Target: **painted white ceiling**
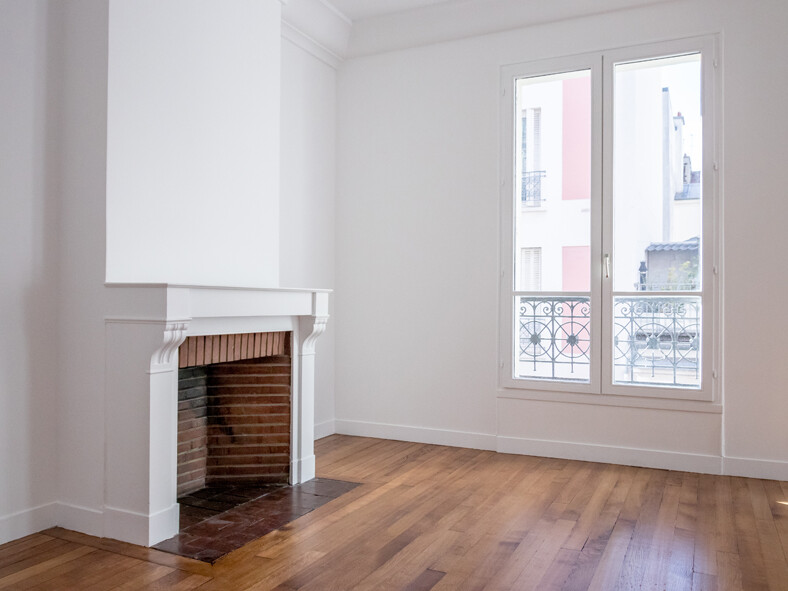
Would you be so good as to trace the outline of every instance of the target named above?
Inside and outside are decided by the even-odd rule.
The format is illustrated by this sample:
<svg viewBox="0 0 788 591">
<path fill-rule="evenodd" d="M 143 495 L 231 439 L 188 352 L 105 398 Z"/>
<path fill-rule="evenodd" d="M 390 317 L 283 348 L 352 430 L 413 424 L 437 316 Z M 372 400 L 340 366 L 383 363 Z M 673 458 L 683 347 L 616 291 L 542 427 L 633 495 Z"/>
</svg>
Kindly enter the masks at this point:
<svg viewBox="0 0 788 591">
<path fill-rule="evenodd" d="M 408 10 L 439 4 L 447 4 L 463 0 L 329 0 L 327 1 L 348 18 L 354 21 L 361 20 L 372 17 L 385 15 Z"/>
</svg>

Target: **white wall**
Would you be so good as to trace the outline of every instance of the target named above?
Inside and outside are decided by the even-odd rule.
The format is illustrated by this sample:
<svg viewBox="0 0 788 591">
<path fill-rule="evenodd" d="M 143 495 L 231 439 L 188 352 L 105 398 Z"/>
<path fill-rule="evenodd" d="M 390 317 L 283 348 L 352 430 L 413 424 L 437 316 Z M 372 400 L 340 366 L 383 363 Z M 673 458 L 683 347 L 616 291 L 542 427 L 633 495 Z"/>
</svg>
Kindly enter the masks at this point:
<svg viewBox="0 0 788 591">
<path fill-rule="evenodd" d="M 106 66 L 107 1 L 75 0 L 67 3 L 51 1 L 3 1 L 0 36 L 4 86 L 2 96 L 2 172 L 0 176 L 5 215 L 1 217 L 4 252 L 2 275 L 0 347 L 5 366 L 0 372 L 2 404 L 0 462 L 0 542 L 58 524 L 100 534 L 96 518 L 103 502 L 103 351 L 104 211 L 106 148 Z"/>
<path fill-rule="evenodd" d="M 784 60 L 773 60 L 784 52 L 783 40 L 788 24 L 788 5 L 775 1 L 759 5 L 759 11 L 750 11 L 745 4 L 727 1 L 724 66 L 725 88 L 725 225 L 725 332 L 729 337 L 725 343 L 725 451 L 727 456 L 788 462 L 788 396 L 786 392 L 788 369 L 779 336 L 788 331 L 788 310 L 782 301 L 788 287 L 782 255 L 788 251 L 788 236 L 783 221 L 788 219 L 788 203 L 785 199 L 784 156 L 788 151 L 788 118 L 779 96 L 788 90 L 788 67 Z M 762 464 L 765 471 L 770 466 L 788 481 L 784 465 Z"/>
<path fill-rule="evenodd" d="M 289 39 L 282 39 L 281 113 L 281 140 L 280 247 L 280 285 L 284 287 L 323 288 L 333 289 L 335 272 L 335 229 L 336 69 Z M 325 332 L 317 341 L 315 396 L 315 420 L 317 437 L 333 432 L 334 408 L 334 321 L 332 317 Z"/>
<path fill-rule="evenodd" d="M 56 496 L 55 419 L 56 415 L 57 339 L 58 249 L 57 237 L 58 201 L 58 155 L 52 148 L 56 132 L 51 125 L 57 119 L 56 80 L 51 79 L 58 69 L 58 51 L 48 39 L 58 26 L 49 2 L 41 0 L 23 2 L 0 0 L 0 136 L 0 251 L 0 408 L 0 543 L 50 525 Z"/>
<path fill-rule="evenodd" d="M 339 77 L 336 322 L 337 346 L 336 381 L 338 431 L 405 437 L 439 437 L 444 430 L 483 434 L 479 445 L 495 446 L 496 416 L 498 257 L 497 161 L 498 143 L 498 69 L 490 61 L 488 40 L 474 40 L 351 60 L 343 64 Z"/>
<path fill-rule="evenodd" d="M 155 282 L 272 287 L 278 282 L 279 116 L 280 21 L 281 5 L 273 0 L 225 0 L 111 0 L 109 26 L 108 136 L 107 159 L 107 280 L 115 282 Z"/>
<path fill-rule="evenodd" d="M 59 346 L 58 407 L 58 444 L 56 452 L 59 470 L 58 509 L 55 522 L 61 526 L 101 536 L 101 514 L 104 502 L 104 296 L 106 190 L 108 0 L 71 0 L 67 2 L 54 2 L 60 9 L 59 19 L 62 24 L 62 89 L 57 100 L 61 110 L 59 155 L 60 167 L 60 243 L 58 310 Z"/>
<path fill-rule="evenodd" d="M 756 461 L 726 460 L 723 466 L 730 472 L 788 477 L 788 399 L 780 336 L 788 327 L 788 312 L 778 296 L 788 288 L 780 263 L 788 238 L 782 227 L 788 216 L 779 159 L 787 151 L 788 123 L 779 99 L 788 89 L 781 39 L 788 22 L 788 4 L 768 1 L 755 13 L 743 2 L 672 2 L 354 59 L 343 64 L 339 80 L 336 321 L 337 335 L 337 428 L 343 432 L 390 435 L 579 457 L 589 450 L 604 459 L 688 467 L 713 471 L 720 468 L 722 455 Z M 724 166 L 724 331 L 724 432 L 720 415 L 700 412 L 605 408 L 599 405 L 497 398 L 498 269 L 499 67 L 506 64 L 720 31 L 723 45 Z"/>
</svg>

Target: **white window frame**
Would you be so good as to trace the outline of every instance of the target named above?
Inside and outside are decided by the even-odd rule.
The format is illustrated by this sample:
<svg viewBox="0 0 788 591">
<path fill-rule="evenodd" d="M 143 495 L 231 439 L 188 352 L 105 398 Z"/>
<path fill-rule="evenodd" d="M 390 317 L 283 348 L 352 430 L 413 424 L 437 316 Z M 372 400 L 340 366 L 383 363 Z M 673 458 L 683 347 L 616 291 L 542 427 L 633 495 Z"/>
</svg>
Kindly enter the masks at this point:
<svg viewBox="0 0 788 591">
<path fill-rule="evenodd" d="M 720 295 L 721 240 L 720 213 L 721 193 L 719 184 L 721 121 L 718 99 L 721 95 L 718 41 L 716 36 L 708 35 L 505 66 L 501 68 L 500 220 L 501 226 L 501 262 L 499 352 L 499 396 L 545 400 L 582 401 L 589 394 L 606 404 L 703 410 L 720 403 L 721 344 Z M 703 184 L 702 319 L 701 389 L 613 384 L 613 327 L 612 318 L 613 278 L 603 278 L 603 248 L 610 249 L 612 244 L 613 102 L 613 70 L 614 64 L 697 52 L 701 53 L 703 136 L 702 180 Z M 591 152 L 591 314 L 590 379 L 588 383 L 566 382 L 514 377 L 515 357 L 518 350 L 515 330 L 515 286 L 515 221 L 519 211 L 519 199 L 513 198 L 515 189 L 516 125 L 515 85 L 518 78 L 555 74 L 590 69 L 591 75 L 592 140 Z M 563 296 L 586 295 L 563 292 Z M 542 291 L 543 296 L 560 295 Z"/>
<path fill-rule="evenodd" d="M 601 213 L 602 116 L 601 109 L 602 85 L 600 53 L 579 55 L 506 66 L 501 69 L 502 122 L 501 145 L 501 255 L 500 344 L 499 381 L 502 388 L 531 389 L 554 392 L 598 393 L 600 386 L 600 365 L 596 363 L 590 365 L 590 381 L 586 383 L 562 381 L 514 379 L 515 356 L 517 349 L 516 339 L 513 329 L 515 318 L 514 298 L 519 292 L 515 291 L 514 247 L 515 241 L 515 220 L 520 211 L 519 197 L 514 199 L 517 151 L 514 147 L 516 109 L 515 100 L 516 79 L 521 78 L 584 70 L 589 70 L 591 74 L 592 139 L 591 154 L 591 227 L 601 227 Z M 591 323 L 599 325 L 601 289 L 601 235 L 597 232 L 591 239 L 590 251 L 591 255 Z M 601 335 L 593 334 L 589 352 L 593 360 L 597 359 L 600 351 Z M 588 295 L 584 293 L 562 292 L 561 296 Z M 551 292 L 540 292 L 540 295 L 549 296 Z"/>
</svg>

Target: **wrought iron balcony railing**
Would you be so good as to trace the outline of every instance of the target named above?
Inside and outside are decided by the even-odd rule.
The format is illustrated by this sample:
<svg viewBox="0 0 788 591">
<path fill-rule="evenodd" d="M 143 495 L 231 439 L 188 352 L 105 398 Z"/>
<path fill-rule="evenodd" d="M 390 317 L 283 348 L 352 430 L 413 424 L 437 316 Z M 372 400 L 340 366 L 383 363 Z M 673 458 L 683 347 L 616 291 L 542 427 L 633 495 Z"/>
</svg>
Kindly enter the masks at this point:
<svg viewBox="0 0 788 591">
<path fill-rule="evenodd" d="M 546 171 L 528 171 L 522 173 L 522 191 L 521 198 L 524 205 L 532 207 L 537 207 L 541 205 L 544 200 L 542 196 L 542 180 L 546 175 Z"/>
<path fill-rule="evenodd" d="M 696 388 L 700 386 L 700 343 L 701 299 L 693 296 L 660 297 L 654 296 L 614 297 L 613 324 L 613 379 L 615 384 L 654 385 Z M 517 296 L 518 336 L 518 376 L 523 377 L 569 381 L 588 381 L 590 377 L 590 298 L 583 296 Z"/>
<path fill-rule="evenodd" d="M 694 281 L 690 282 L 680 283 L 675 282 L 653 283 L 645 282 L 647 283 L 634 283 L 635 291 L 694 291 L 698 290 L 698 283 Z"/>
<path fill-rule="evenodd" d="M 518 296 L 519 333 L 519 372 L 521 377 L 528 377 L 578 381 L 589 381 L 590 319 L 590 297 Z"/>
<path fill-rule="evenodd" d="M 691 296 L 663 297 L 645 297 L 614 297 L 614 379 L 616 383 L 631 384 L 649 384 L 698 388 L 700 383 L 701 298 Z"/>
</svg>

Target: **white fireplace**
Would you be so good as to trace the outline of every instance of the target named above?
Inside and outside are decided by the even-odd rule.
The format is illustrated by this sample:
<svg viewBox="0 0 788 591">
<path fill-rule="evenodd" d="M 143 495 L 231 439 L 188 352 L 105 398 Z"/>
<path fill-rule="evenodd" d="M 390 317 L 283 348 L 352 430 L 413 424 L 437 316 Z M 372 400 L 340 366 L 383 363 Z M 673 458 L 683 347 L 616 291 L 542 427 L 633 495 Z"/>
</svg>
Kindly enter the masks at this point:
<svg viewBox="0 0 788 591">
<path fill-rule="evenodd" d="M 148 546 L 178 534 L 179 512 L 177 500 L 177 415 L 178 347 L 188 336 L 292 331 L 292 406 L 290 482 L 296 484 L 315 477 L 314 438 L 314 368 L 315 342 L 325 328 L 328 317 L 328 290 L 236 288 L 155 284 L 107 284 L 106 345 L 105 441 L 104 536 Z"/>
</svg>

